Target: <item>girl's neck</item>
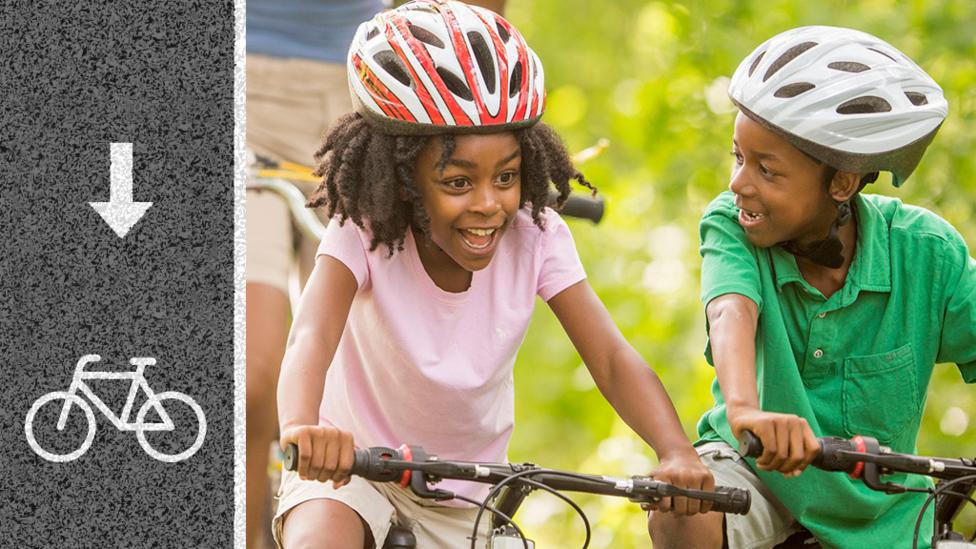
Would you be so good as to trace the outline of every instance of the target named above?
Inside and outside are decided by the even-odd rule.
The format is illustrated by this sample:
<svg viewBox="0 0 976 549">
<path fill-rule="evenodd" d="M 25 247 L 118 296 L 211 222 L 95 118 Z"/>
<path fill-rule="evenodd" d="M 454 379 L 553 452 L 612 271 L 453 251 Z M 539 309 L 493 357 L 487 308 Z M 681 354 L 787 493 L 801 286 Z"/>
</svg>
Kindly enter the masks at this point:
<svg viewBox="0 0 976 549">
<path fill-rule="evenodd" d="M 835 269 L 820 265 L 805 257 L 796 257 L 797 264 L 801 274 L 805 280 L 818 290 L 828 299 L 843 286 L 856 253 L 857 231 L 857 221 L 856 217 L 848 223 L 839 228 L 839 237 L 843 245 L 842 253 L 844 260 L 841 266 Z"/>
<path fill-rule="evenodd" d="M 436 244 L 428 241 L 422 230 L 411 227 L 419 258 L 424 270 L 437 287 L 447 292 L 456 293 L 467 291 L 470 286 L 472 278 L 472 273 L 466 270 L 459 265 Z"/>
</svg>

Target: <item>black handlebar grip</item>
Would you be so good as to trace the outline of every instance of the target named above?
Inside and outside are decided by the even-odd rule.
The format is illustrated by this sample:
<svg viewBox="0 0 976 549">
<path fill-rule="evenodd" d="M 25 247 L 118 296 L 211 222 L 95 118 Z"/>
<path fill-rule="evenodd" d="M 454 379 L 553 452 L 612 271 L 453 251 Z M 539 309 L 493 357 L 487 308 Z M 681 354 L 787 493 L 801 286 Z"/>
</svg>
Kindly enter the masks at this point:
<svg viewBox="0 0 976 549">
<path fill-rule="evenodd" d="M 560 211 L 562 215 L 591 220 L 595 225 L 601 222 L 605 212 L 605 202 L 602 196 L 595 197 L 580 195 L 570 195 Z"/>
<path fill-rule="evenodd" d="M 824 470 L 851 473 L 856 469 L 860 460 L 851 457 L 844 454 L 843 451 L 856 451 L 857 449 L 851 440 L 835 437 L 824 437 L 819 439 L 820 449 L 820 453 L 811 464 Z"/>
<path fill-rule="evenodd" d="M 761 440 L 752 432 L 749 430 L 743 430 L 739 438 L 739 451 L 743 456 L 756 458 L 762 454 L 764 450 Z"/>
<path fill-rule="evenodd" d="M 747 514 L 751 506 L 751 496 L 748 490 L 739 488 L 722 486 L 718 486 L 714 488 L 716 494 L 721 494 L 724 496 L 721 500 L 713 501 L 711 511 L 744 515 Z"/>
<path fill-rule="evenodd" d="M 570 194 L 562 207 L 557 209 L 561 215 L 589 220 L 596 224 L 600 222 L 605 212 L 605 199 L 601 196 L 593 196 L 581 194 Z M 557 194 L 552 193 L 549 198 L 551 207 L 556 208 Z"/>
<path fill-rule="evenodd" d="M 351 470 L 351 474 L 359 476 L 365 476 L 370 464 L 370 455 L 368 450 L 359 448 L 354 448 L 354 462 Z M 290 471 L 297 471 L 299 453 L 298 446 L 294 443 L 290 443 L 285 450 L 283 461 L 283 469 Z"/>
</svg>

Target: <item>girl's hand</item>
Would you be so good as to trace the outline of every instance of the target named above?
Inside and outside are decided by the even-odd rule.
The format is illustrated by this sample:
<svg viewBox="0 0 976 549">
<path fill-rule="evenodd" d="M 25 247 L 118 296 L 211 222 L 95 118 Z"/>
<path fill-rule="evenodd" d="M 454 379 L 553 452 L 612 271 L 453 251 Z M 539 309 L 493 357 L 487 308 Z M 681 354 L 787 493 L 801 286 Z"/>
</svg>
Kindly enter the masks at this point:
<svg viewBox="0 0 976 549">
<path fill-rule="evenodd" d="M 753 408 L 740 409 L 729 407 L 727 411 L 727 418 L 734 435 L 738 438 L 745 429 L 751 430 L 763 443 L 764 453 L 755 462 L 761 469 L 769 471 L 779 471 L 789 477 L 799 476 L 818 454 L 819 446 L 815 435 L 805 419 L 796 415 L 767 412 Z"/>
<path fill-rule="evenodd" d="M 714 489 L 714 480 L 710 470 L 703 464 L 694 449 L 689 446 L 688 450 L 673 454 L 662 455 L 659 465 L 650 475 L 656 480 L 683 488 L 710 491 Z M 679 515 L 692 515 L 708 512 L 711 507 L 711 502 L 681 497 L 674 498 L 663 498 L 659 503 L 647 505 L 644 510 L 652 509 L 662 512 L 673 512 Z"/>
<path fill-rule="evenodd" d="M 352 434 L 330 426 L 312 425 L 302 425 L 288 428 L 283 431 L 279 441 L 282 449 L 287 448 L 290 442 L 298 446 L 298 463 L 297 472 L 302 480 L 332 481 L 335 488 L 343 486 L 349 482 L 351 469 L 354 461 L 354 443 Z"/>
</svg>

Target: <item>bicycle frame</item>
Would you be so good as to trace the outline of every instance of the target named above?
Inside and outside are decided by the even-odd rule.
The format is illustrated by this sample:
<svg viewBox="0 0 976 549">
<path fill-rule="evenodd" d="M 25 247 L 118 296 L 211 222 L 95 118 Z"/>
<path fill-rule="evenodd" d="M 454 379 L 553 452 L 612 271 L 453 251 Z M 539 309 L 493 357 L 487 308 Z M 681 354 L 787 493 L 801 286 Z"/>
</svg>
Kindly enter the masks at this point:
<svg viewBox="0 0 976 549">
<path fill-rule="evenodd" d="M 146 381 L 144 374 L 145 367 L 156 363 L 154 358 L 132 358 L 129 362 L 137 368 L 134 372 L 85 372 L 84 368 L 86 364 L 98 361 L 102 358 L 98 355 L 85 355 L 78 361 L 68 393 L 74 395 L 80 392 L 85 395 L 92 404 L 108 418 L 117 429 L 124 431 L 166 431 L 174 429 L 174 424 L 157 400 L 153 406 L 162 422 L 150 423 L 129 422 L 137 392 L 142 389 L 150 400 L 155 398 L 155 393 Z M 85 381 L 89 379 L 108 380 L 132 380 L 125 404 L 120 414 L 116 415 L 93 391 Z M 64 429 L 72 401 L 66 398 L 57 425 L 58 430 Z"/>
</svg>

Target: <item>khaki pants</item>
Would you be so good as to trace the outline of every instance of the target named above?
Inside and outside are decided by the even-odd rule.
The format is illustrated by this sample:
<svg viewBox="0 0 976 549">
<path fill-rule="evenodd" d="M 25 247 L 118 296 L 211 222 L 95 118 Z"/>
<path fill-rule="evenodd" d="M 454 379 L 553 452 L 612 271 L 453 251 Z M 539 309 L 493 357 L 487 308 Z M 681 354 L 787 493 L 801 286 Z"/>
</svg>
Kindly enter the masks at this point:
<svg viewBox="0 0 976 549">
<path fill-rule="evenodd" d="M 250 54 L 246 60 L 247 93 L 246 98 L 246 140 L 248 148 L 262 156 L 307 165 L 314 164 L 313 156 L 331 125 L 338 117 L 352 110 L 345 69 L 342 65 L 299 59 L 286 59 Z M 297 268 L 302 281 L 310 271 L 317 243 L 309 242 L 293 226 L 286 206 L 277 196 L 269 192 L 248 191 L 246 198 L 246 281 L 268 284 L 289 293 L 289 275 Z"/>
</svg>

